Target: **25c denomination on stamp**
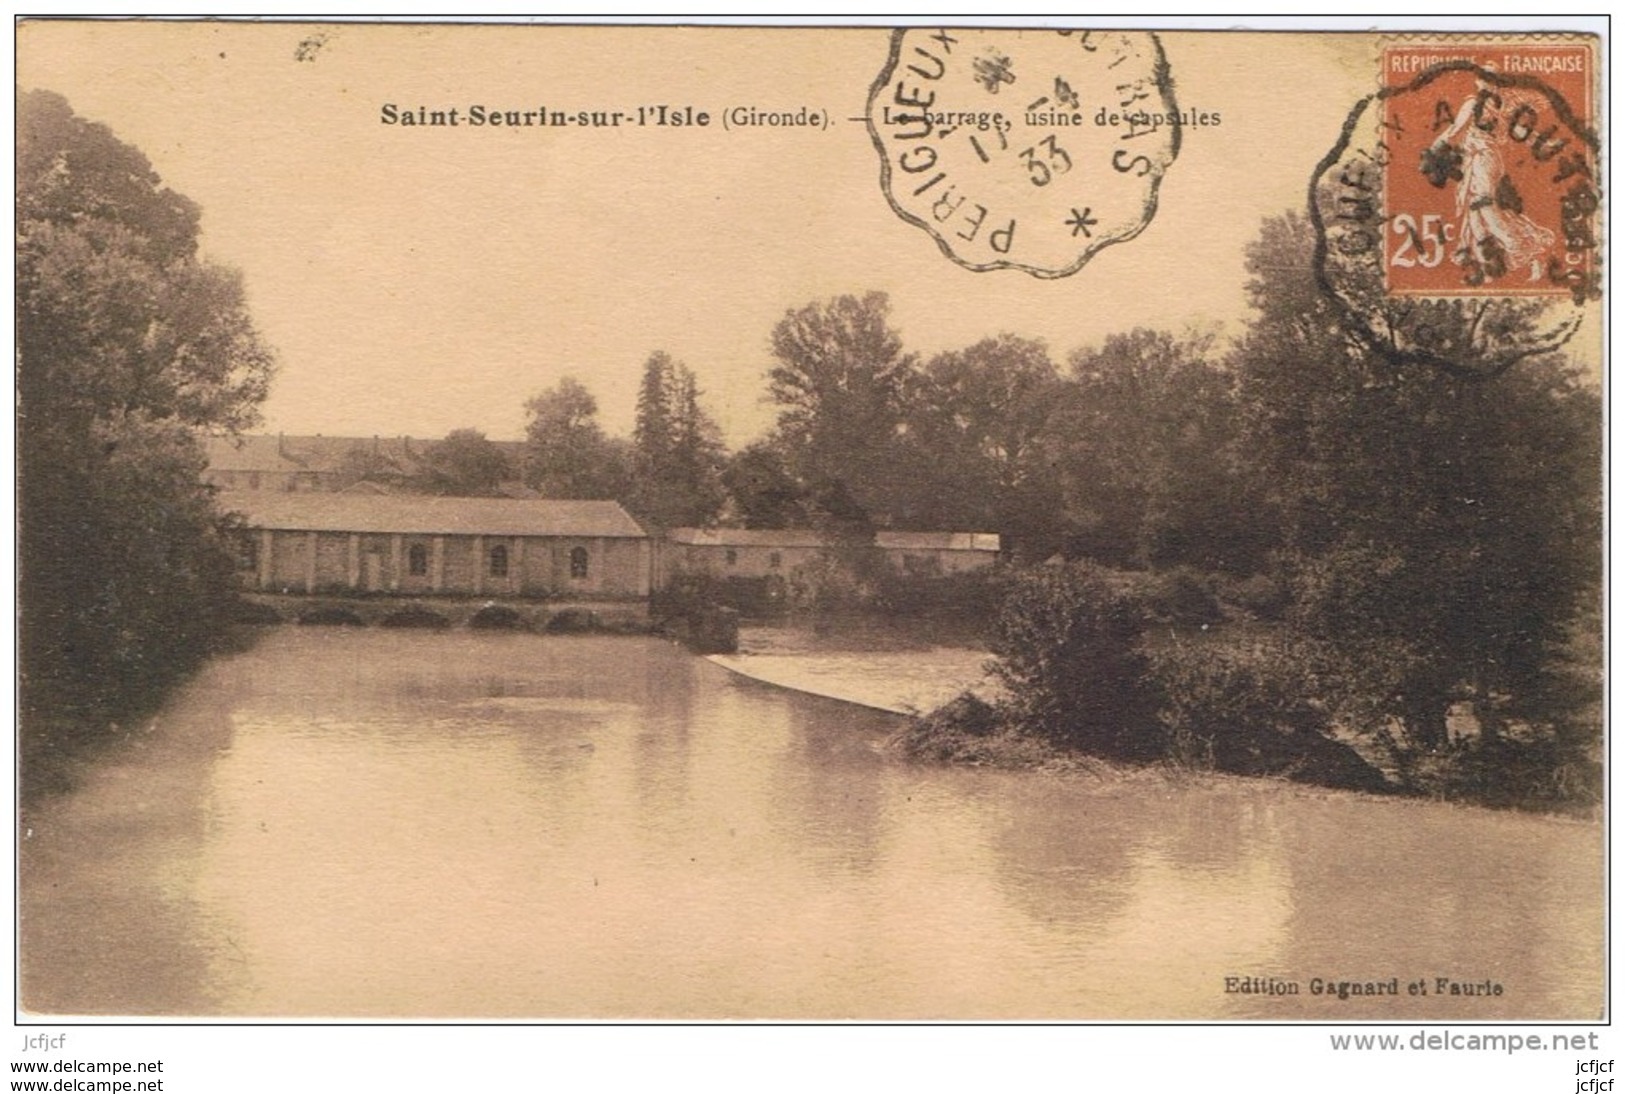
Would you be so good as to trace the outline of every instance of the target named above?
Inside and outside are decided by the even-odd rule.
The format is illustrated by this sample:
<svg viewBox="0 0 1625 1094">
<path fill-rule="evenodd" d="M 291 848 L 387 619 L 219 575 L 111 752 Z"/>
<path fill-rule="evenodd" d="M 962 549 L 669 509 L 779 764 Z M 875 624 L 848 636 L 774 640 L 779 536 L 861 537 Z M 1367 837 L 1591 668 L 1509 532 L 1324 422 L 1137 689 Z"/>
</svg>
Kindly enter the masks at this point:
<svg viewBox="0 0 1625 1094">
<path fill-rule="evenodd" d="M 1159 184 L 1179 152 L 1182 121 L 1163 51 L 1156 35 L 1142 32 L 954 30 L 917 28 L 894 32 L 889 59 L 869 92 L 868 126 L 882 160 L 882 183 L 887 197 L 899 217 L 929 232 L 946 256 L 972 270 L 1017 269 L 1045 278 L 1072 275 L 1102 248 L 1138 236 L 1155 214 Z"/>
</svg>

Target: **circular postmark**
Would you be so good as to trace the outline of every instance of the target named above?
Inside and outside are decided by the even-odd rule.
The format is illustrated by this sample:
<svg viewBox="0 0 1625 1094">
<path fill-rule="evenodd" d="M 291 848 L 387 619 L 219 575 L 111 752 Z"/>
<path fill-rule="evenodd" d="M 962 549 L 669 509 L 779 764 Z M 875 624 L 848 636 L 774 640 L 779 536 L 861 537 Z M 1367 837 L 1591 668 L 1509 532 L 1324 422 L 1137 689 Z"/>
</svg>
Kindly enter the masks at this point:
<svg viewBox="0 0 1625 1094">
<path fill-rule="evenodd" d="M 1601 297 L 1601 259 L 1595 218 L 1600 206 L 1599 141 L 1589 124 L 1591 49 L 1582 44 L 1396 46 L 1383 52 L 1383 87 L 1353 107 L 1334 148 L 1319 162 L 1308 193 L 1316 238 L 1314 269 L 1321 288 L 1346 316 L 1364 343 L 1399 363 L 1418 362 L 1468 376 L 1493 376 L 1529 357 L 1558 350 L 1576 334 L 1585 305 Z"/>
<path fill-rule="evenodd" d="M 1019 269 L 1044 279 L 1071 275 L 1104 247 L 1136 237 L 1154 217 L 1160 180 L 1179 153 L 1180 116 L 1162 47 L 1155 34 L 1137 32 L 980 30 L 912 28 L 893 32 L 888 60 L 870 90 L 867 118 L 870 134 L 882 160 L 882 187 L 899 217 L 929 233 L 947 257 L 971 270 Z"/>
</svg>

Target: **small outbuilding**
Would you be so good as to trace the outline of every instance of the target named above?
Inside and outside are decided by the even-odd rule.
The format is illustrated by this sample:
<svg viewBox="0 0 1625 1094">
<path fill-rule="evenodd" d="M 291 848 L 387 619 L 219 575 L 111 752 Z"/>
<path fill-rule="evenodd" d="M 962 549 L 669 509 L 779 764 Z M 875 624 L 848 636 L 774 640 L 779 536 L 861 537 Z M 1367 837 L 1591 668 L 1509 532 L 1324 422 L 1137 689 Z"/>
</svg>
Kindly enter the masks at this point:
<svg viewBox="0 0 1625 1094">
<path fill-rule="evenodd" d="M 998 560 L 1001 547 L 1000 535 L 994 533 L 881 531 L 876 533 L 875 543 L 895 570 L 913 576 L 940 576 L 959 573 L 991 565 Z"/>
<path fill-rule="evenodd" d="M 786 575 L 828 555 L 834 549 L 830 540 L 813 530 L 768 530 L 676 528 L 668 532 L 660 548 L 659 581 L 663 585 L 679 574 L 700 574 L 722 578 L 767 578 Z M 873 546 L 895 572 L 912 576 L 931 577 L 960 573 L 994 564 L 1000 555 L 1000 536 L 990 533 L 880 531 L 875 534 Z"/>
</svg>

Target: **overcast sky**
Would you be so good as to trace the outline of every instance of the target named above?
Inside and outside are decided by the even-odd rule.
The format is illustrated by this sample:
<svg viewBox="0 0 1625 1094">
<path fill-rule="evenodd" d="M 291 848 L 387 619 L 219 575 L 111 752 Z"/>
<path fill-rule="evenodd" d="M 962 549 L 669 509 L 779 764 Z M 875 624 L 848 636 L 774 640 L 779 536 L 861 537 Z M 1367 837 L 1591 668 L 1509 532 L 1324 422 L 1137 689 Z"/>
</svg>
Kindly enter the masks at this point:
<svg viewBox="0 0 1625 1094">
<path fill-rule="evenodd" d="M 629 432 L 640 364 L 661 349 L 692 366 L 732 445 L 759 435 L 773 420 L 764 396 L 769 331 L 788 309 L 841 292 L 885 290 L 907 347 L 928 356 L 1004 330 L 1046 339 L 1055 358 L 1134 326 L 1236 328 L 1243 314 L 1244 249 L 1264 217 L 1303 206 L 1308 179 L 1357 99 L 1375 88 L 1377 56 L 1370 36 L 1163 34 L 1180 109 L 1218 113 L 1220 125 L 1187 128 L 1153 220 L 1137 238 L 1103 250 L 1076 274 L 1045 281 L 1017 271 L 971 272 L 947 260 L 925 232 L 897 217 L 881 192 L 879 156 L 859 118 L 889 49 L 885 30 L 790 30 L 31 23 L 18 33 L 18 85 L 51 89 L 146 153 L 166 183 L 201 204 L 207 256 L 243 270 L 252 310 L 281 367 L 265 409 L 266 428 L 294 433 L 439 435 L 469 425 L 501 439 L 522 435 L 525 399 L 573 373 L 596 393 L 609 431 Z M 709 128 L 521 129 L 392 126 L 381 123 L 381 108 L 625 109 L 665 103 L 710 112 Z M 828 129 L 722 128 L 719 115 L 733 106 L 827 111 Z"/>
</svg>

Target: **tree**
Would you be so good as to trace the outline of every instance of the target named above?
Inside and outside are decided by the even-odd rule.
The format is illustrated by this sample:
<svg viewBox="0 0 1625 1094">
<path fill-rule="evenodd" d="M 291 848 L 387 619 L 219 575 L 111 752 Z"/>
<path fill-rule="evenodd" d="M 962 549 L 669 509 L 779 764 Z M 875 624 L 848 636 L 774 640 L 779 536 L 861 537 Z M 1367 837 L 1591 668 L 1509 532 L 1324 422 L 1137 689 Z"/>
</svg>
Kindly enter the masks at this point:
<svg viewBox="0 0 1625 1094">
<path fill-rule="evenodd" d="M 588 389 L 573 377 L 565 376 L 554 387 L 530 399 L 525 405 L 529 416 L 525 452 L 524 482 L 548 497 L 574 499 L 617 499 L 625 495 L 629 486 L 629 455 L 626 444 L 607 439 L 597 421 L 597 402 Z"/>
<path fill-rule="evenodd" d="M 636 480 L 628 502 L 636 515 L 656 527 L 702 526 L 713 522 L 720 511 L 725 497 L 720 474 L 724 456 L 719 427 L 700 405 L 696 378 L 689 367 L 658 351 L 647 360 L 639 394 L 633 442 Z"/>
<path fill-rule="evenodd" d="M 1274 539 L 1267 512 L 1254 498 L 1236 447 L 1232 377 L 1212 363 L 1213 339 L 1206 335 L 1176 336 L 1167 332 L 1138 329 L 1109 337 L 1101 347 L 1075 352 L 1071 358 L 1072 379 L 1050 420 L 1049 446 L 1065 501 L 1065 516 L 1074 552 L 1121 564 L 1156 567 L 1179 564 L 1247 572 L 1258 568 Z"/>
<path fill-rule="evenodd" d="M 477 429 L 465 428 L 452 431 L 441 441 L 430 446 L 425 453 L 415 484 L 428 493 L 458 496 L 496 496 L 501 485 L 512 477 L 508 459 L 501 449 Z"/>
<path fill-rule="evenodd" d="M 822 499 L 861 515 L 860 523 L 889 518 L 899 499 L 899 479 L 895 462 L 907 388 L 913 376 L 915 357 L 904 353 L 899 335 L 888 325 L 889 302 L 884 293 L 870 292 L 861 297 L 845 295 L 790 310 L 772 331 L 771 342 L 775 363 L 769 370 L 770 394 L 779 407 L 776 440 L 793 472 L 818 506 Z"/>
<path fill-rule="evenodd" d="M 197 259 L 198 210 L 190 201 L 164 188 L 146 158 L 103 126 L 78 118 L 60 95 L 38 90 L 21 96 L 18 119 L 17 301 L 19 432 L 20 661 L 25 752 L 36 757 L 128 714 L 202 657 L 222 630 L 232 603 L 235 562 L 230 525 L 218 512 L 200 476 L 204 463 L 199 431 L 234 431 L 254 422 L 272 372 L 272 358 L 252 327 L 237 274 Z"/>
<path fill-rule="evenodd" d="M 339 462 L 338 471 L 339 487 L 347 490 L 363 482 L 389 489 L 410 489 L 416 468 L 409 469 L 383 450 L 376 437 L 372 442 L 358 441 L 345 452 Z"/>
<path fill-rule="evenodd" d="M 637 400 L 633 442 L 639 454 L 640 469 L 662 467 L 668 462 L 674 443 L 674 394 L 676 363 L 665 351 L 655 351 L 646 362 Z"/>
<path fill-rule="evenodd" d="M 922 371 L 908 401 L 906 442 L 912 456 L 909 515 L 919 528 L 999 531 L 1011 546 L 1041 557 L 1053 552 L 1057 531 L 1058 499 L 1043 448 L 1049 417 L 1060 393 L 1061 379 L 1042 342 L 1004 334 L 934 357 Z"/>
<path fill-rule="evenodd" d="M 1408 747 L 1431 752 L 1447 742 L 1446 714 L 1457 701 L 1472 701 L 1486 738 L 1510 717 L 1548 730 L 1563 719 L 1560 653 L 1571 625 L 1596 587 L 1600 568 L 1600 404 L 1559 353 L 1528 355 L 1506 369 L 1488 363 L 1503 356 L 1471 301 L 1419 308 L 1374 297 L 1367 303 L 1405 340 L 1405 324 L 1426 323 L 1431 345 L 1454 347 L 1460 368 L 1401 363 L 1376 352 L 1312 286 L 1313 235 L 1301 217 L 1288 216 L 1267 221 L 1248 258 L 1256 317 L 1235 356 L 1247 449 L 1276 488 L 1294 594 L 1293 626 L 1326 650 L 1348 701 L 1373 725 L 1397 719 Z M 1498 312 L 1497 325 L 1539 322 L 1539 305 Z M 1517 344 L 1524 334 L 1508 326 L 1506 337 Z"/>
<path fill-rule="evenodd" d="M 722 472 L 722 477 L 734 514 L 745 527 L 751 529 L 781 529 L 807 526 L 810 520 L 805 493 L 787 466 L 783 454 L 777 446 L 765 441 L 746 446 L 730 458 Z"/>
</svg>

